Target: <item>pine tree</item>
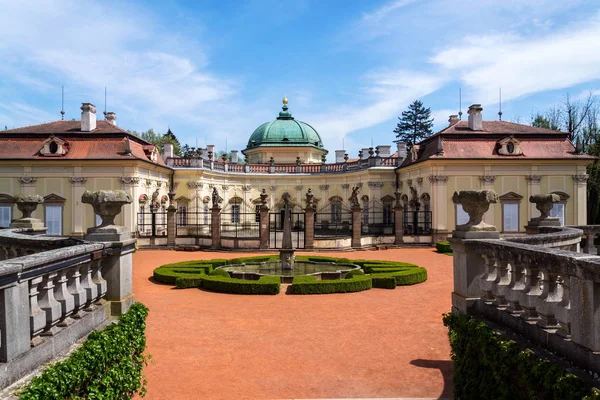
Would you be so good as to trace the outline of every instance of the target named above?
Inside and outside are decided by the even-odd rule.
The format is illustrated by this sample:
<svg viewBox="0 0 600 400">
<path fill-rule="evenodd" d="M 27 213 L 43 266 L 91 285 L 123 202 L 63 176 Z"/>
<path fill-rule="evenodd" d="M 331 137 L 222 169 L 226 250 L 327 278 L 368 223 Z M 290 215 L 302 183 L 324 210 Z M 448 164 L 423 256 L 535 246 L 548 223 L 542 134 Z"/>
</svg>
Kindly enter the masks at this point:
<svg viewBox="0 0 600 400">
<path fill-rule="evenodd" d="M 409 106 L 407 111 L 402 112 L 402 117 L 398 117 L 399 121 L 394 132 L 399 141 L 407 142 L 407 146 L 410 147 L 427 136 L 432 135 L 433 120 L 430 108 L 425 108 L 420 100 L 416 100 Z"/>
</svg>

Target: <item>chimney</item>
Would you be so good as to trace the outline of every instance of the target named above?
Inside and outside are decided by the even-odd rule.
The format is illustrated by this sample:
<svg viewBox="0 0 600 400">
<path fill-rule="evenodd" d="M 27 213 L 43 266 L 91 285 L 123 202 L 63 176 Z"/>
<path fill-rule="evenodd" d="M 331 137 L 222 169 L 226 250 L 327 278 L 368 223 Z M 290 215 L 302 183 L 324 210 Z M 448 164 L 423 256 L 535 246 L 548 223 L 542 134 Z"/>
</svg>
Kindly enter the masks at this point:
<svg viewBox="0 0 600 400">
<path fill-rule="evenodd" d="M 379 149 L 379 157 L 385 158 L 390 157 L 391 153 L 391 146 L 389 145 L 380 145 L 376 147 L 380 148 Z"/>
<path fill-rule="evenodd" d="M 238 150 L 231 150 L 231 163 L 238 163 Z"/>
<path fill-rule="evenodd" d="M 482 120 L 482 113 L 481 113 L 483 109 L 480 104 L 474 104 L 469 107 L 468 112 L 468 126 L 470 130 L 477 131 L 483 131 Z"/>
<path fill-rule="evenodd" d="M 344 162 L 345 150 L 335 150 L 335 163 L 342 163 Z"/>
<path fill-rule="evenodd" d="M 90 132 L 96 129 L 96 108 L 94 104 L 88 103 L 82 103 L 81 110 L 82 110 L 81 117 L 81 132 Z"/>
<path fill-rule="evenodd" d="M 210 144 L 212 145 L 207 145 L 207 152 L 212 152 L 213 156 L 213 160 L 216 156 L 215 151 L 215 145 L 214 145 Z"/>
<path fill-rule="evenodd" d="M 166 143 L 164 144 L 163 145 L 163 157 L 166 161 L 167 158 L 172 158 L 174 155 L 174 145 L 171 143 Z"/>
<path fill-rule="evenodd" d="M 449 121 L 449 126 L 453 126 L 455 124 L 459 122 L 459 120 L 460 120 L 458 115 L 450 115 L 449 118 L 448 123 Z"/>
<path fill-rule="evenodd" d="M 406 142 L 398 141 L 397 144 L 398 157 L 401 161 L 399 162 L 402 162 L 407 156 L 407 146 Z"/>
<path fill-rule="evenodd" d="M 369 157 L 369 148 L 362 148 L 362 155 L 361 159 L 368 159 Z"/>
<path fill-rule="evenodd" d="M 116 126 L 116 113 L 114 112 L 106 112 L 105 115 L 105 120 L 109 123 L 114 126 Z"/>
</svg>

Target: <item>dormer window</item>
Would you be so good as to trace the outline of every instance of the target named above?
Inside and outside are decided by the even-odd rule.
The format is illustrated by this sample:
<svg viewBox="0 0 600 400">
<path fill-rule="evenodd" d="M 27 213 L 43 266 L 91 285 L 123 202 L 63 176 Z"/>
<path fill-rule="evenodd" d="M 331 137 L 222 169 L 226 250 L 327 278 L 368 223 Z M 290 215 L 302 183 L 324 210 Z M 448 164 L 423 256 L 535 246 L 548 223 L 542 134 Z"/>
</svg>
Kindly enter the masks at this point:
<svg viewBox="0 0 600 400">
<path fill-rule="evenodd" d="M 39 152 L 41 156 L 50 157 L 58 157 L 66 155 L 68 151 L 68 143 L 65 141 L 58 138 L 52 135 L 42 143 L 43 145 Z"/>
<path fill-rule="evenodd" d="M 498 155 L 513 156 L 518 156 L 524 154 L 520 147 L 520 141 L 512 137 L 508 137 L 504 139 L 497 142 L 498 150 Z"/>
</svg>

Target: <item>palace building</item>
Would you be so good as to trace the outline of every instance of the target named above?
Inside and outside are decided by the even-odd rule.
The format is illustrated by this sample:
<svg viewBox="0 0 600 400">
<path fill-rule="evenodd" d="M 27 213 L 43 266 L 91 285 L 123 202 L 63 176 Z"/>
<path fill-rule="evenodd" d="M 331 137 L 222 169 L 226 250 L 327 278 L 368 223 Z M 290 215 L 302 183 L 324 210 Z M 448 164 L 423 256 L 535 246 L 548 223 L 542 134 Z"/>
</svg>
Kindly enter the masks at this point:
<svg viewBox="0 0 600 400">
<path fill-rule="evenodd" d="M 128 227 L 138 236 L 140 244 L 167 245 L 169 206 L 176 217 L 170 235 L 177 245 L 199 246 L 234 247 L 250 248 L 278 247 L 280 239 L 282 198 L 287 193 L 291 198 L 296 247 L 336 248 L 406 243 L 430 243 L 446 238 L 456 225 L 465 223 L 468 217 L 461 206 L 452 202 L 452 192 L 463 189 L 492 189 L 500 194 L 500 202 L 491 206 L 485 221 L 506 235 L 522 234 L 527 221 L 540 214 L 528 200 L 530 195 L 553 192 L 561 197 L 550 213 L 566 225 L 586 224 L 586 167 L 594 158 L 578 152 L 565 133 L 502 121 L 483 121 L 481 105 L 469 106 L 467 122 L 451 116 L 447 127 L 407 150 L 405 143 L 362 148 L 357 158 L 349 156 L 345 150 L 336 150 L 334 162 L 326 163 L 326 150 L 316 127 L 294 119 L 285 98 L 282 110 L 274 120 L 261 125 L 253 131 L 244 150 L 245 162 L 239 162 L 236 150 L 228 160 L 217 160 L 214 145 L 199 150 L 190 158 L 174 157 L 172 145 L 166 145 L 161 155 L 155 146 L 117 126 L 115 113 L 106 113 L 105 120 L 97 121 L 95 105 L 83 102 L 80 121 L 59 121 L 0 131 L 0 227 L 7 227 L 18 217 L 13 198 L 18 194 L 39 194 L 46 200 L 33 216 L 44 221 L 50 235 L 82 237 L 88 227 L 100 223 L 91 208 L 80 204 L 84 190 L 126 190 L 135 202 L 124 207 L 116 222 Z M 218 207 L 212 208 L 215 193 Z M 220 236 L 215 240 L 216 226 Z M 267 229 L 267 240 L 261 230 Z"/>
</svg>

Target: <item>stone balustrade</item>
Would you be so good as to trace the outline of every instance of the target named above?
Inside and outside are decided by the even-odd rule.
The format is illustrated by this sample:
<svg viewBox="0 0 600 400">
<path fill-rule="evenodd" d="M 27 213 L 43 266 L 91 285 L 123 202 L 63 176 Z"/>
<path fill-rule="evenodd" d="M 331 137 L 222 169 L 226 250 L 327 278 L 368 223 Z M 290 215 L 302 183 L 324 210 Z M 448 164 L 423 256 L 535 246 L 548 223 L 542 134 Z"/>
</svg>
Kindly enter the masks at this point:
<svg viewBox="0 0 600 400">
<path fill-rule="evenodd" d="M 569 226 L 569 227 L 578 229 L 582 231 L 585 242 L 583 247 L 581 247 L 581 251 L 585 253 L 594 255 L 598 254 L 598 252 L 600 245 L 595 245 L 595 240 L 600 232 L 600 225 L 583 225 L 579 226 Z"/>
<path fill-rule="evenodd" d="M 119 213 L 122 205 L 131 201 L 124 193 L 99 191 L 94 193 L 87 193 L 88 201 L 98 211 L 102 211 L 103 225 L 89 229 L 85 240 L 52 237 L 32 234 L 32 229 L 0 229 L 0 390 L 42 364 L 51 360 L 80 338 L 107 323 L 111 315 L 115 316 L 125 313 L 134 300 L 132 289 L 132 256 L 136 242 L 125 228 L 114 225 L 114 216 Z"/>
<path fill-rule="evenodd" d="M 581 227 L 558 227 L 537 225 L 538 234 L 506 239 L 490 238 L 490 232 L 470 230 L 467 236 L 464 230 L 454 232 L 451 241 L 454 254 L 454 291 L 452 295 L 453 309 L 502 325 L 518 333 L 540 346 L 547 348 L 588 371 L 600 374 L 600 257 L 572 251 L 577 248 L 584 231 Z M 489 196 L 463 194 L 462 198 L 479 199 L 481 206 L 472 208 L 480 210 L 489 202 Z"/>
</svg>

